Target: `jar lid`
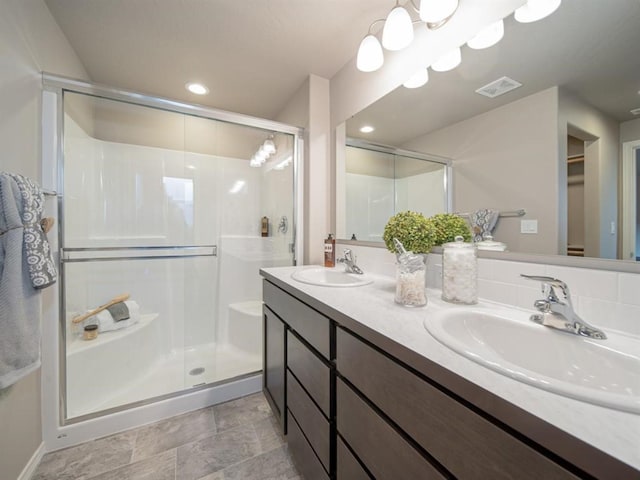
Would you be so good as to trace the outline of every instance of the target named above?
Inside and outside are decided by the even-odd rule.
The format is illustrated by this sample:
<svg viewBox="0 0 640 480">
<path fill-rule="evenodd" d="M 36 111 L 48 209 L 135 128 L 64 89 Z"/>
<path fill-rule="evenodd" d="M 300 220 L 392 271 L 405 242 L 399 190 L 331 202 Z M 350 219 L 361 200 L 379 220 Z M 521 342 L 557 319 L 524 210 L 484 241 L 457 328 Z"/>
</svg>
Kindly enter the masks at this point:
<svg viewBox="0 0 640 480">
<path fill-rule="evenodd" d="M 87 325 L 84 327 L 84 331 L 93 331 L 98 329 L 98 325 L 96 324 L 89 324 L 91 325 Z"/>
<path fill-rule="evenodd" d="M 455 237 L 454 242 L 451 242 L 443 244 L 444 249 L 445 248 L 470 249 L 475 248 L 475 244 L 473 243 L 464 242 L 464 238 L 463 237 L 459 235 Z"/>
<path fill-rule="evenodd" d="M 476 243 L 479 250 L 498 251 L 506 251 L 506 244 L 502 242 L 494 241 L 492 236 L 489 234 L 485 234 L 482 241 Z"/>
</svg>

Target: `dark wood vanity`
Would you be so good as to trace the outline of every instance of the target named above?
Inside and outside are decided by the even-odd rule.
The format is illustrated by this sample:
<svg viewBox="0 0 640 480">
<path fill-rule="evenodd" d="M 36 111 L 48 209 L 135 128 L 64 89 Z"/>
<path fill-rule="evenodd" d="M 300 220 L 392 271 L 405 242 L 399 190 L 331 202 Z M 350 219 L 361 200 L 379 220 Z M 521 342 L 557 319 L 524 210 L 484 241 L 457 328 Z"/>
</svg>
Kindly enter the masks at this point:
<svg viewBox="0 0 640 480">
<path fill-rule="evenodd" d="M 396 480 L 407 479 L 575 479 L 579 478 L 640 479 L 639 471 L 584 442 L 367 327 L 272 275 L 263 271 L 265 358 L 264 392 L 285 433 L 289 447 L 298 467 L 306 479 L 358 480 L 371 478 Z"/>
</svg>

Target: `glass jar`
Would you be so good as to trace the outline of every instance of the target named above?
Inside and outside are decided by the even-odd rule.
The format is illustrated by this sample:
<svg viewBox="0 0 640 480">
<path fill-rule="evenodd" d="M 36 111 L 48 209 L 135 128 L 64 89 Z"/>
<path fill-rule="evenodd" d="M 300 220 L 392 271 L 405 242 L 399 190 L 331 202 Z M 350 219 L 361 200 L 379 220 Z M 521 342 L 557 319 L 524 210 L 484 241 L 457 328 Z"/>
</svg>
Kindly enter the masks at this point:
<svg viewBox="0 0 640 480">
<path fill-rule="evenodd" d="M 424 255 L 413 255 L 410 263 L 397 263 L 396 270 L 396 283 L 395 302 L 404 306 L 411 307 L 418 307 L 427 305 L 426 288 L 426 267 Z"/>
<path fill-rule="evenodd" d="M 442 269 L 442 299 L 448 302 L 460 304 L 473 304 L 477 303 L 477 272 L 478 268 L 477 255 L 477 249 L 475 243 L 465 243 L 462 236 L 456 236 L 454 242 L 447 243 L 443 245 Z"/>
</svg>

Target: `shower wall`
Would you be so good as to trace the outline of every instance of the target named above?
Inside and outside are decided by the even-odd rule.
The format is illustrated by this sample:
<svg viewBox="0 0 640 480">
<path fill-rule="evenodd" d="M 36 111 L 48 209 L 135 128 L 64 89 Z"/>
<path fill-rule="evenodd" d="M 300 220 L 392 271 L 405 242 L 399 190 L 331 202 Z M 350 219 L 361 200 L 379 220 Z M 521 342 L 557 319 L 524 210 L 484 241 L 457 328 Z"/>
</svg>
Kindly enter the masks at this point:
<svg viewBox="0 0 640 480">
<path fill-rule="evenodd" d="M 293 135 L 275 135 L 278 152 L 260 169 L 249 166 L 250 155 L 270 133 L 258 129 L 124 104 L 101 105 L 101 98 L 95 102 L 103 111 L 88 123 L 68 112 L 64 118 L 64 186 L 62 226 L 65 255 L 74 256 L 64 267 L 68 418 L 124 404 L 259 370 L 261 365 L 258 337 L 261 333 L 259 301 L 262 297 L 259 270 L 263 266 L 292 265 L 293 219 Z M 129 329 L 131 339 L 125 338 L 126 331 L 101 333 L 92 352 L 72 318 L 125 292 L 139 305 L 144 321 Z M 182 384 L 161 386 L 154 376 L 158 370 L 175 373 Z M 198 246 L 198 252 L 211 252 L 214 245 L 218 254 L 176 259 L 190 246 Z M 146 130 L 118 110 L 127 108 L 145 120 Z M 147 393 L 126 394 L 127 388 L 147 383 L 151 386 Z M 269 236 L 261 237 L 261 219 L 269 217 Z M 94 257 L 119 256 L 125 259 L 101 261 Z M 192 377 L 197 370 L 206 370 L 208 377 Z M 247 344 L 238 349 L 237 340 L 247 337 Z M 97 371 L 103 380 L 89 384 Z M 144 338 L 144 348 L 130 347 Z M 283 217 L 283 229 L 277 229 Z"/>
</svg>

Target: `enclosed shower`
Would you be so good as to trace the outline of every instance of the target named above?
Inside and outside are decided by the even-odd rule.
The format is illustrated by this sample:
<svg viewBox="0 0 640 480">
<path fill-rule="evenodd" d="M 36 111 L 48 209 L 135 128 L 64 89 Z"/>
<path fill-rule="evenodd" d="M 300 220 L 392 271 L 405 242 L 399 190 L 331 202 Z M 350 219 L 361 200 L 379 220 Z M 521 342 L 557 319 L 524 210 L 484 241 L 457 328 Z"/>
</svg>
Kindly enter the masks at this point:
<svg viewBox="0 0 640 480">
<path fill-rule="evenodd" d="M 58 252 L 62 275 L 59 287 L 59 369 L 61 425 L 78 422 L 215 386 L 259 373 L 262 368 L 262 315 L 260 267 L 294 265 L 296 236 L 296 156 L 299 150 L 298 128 L 149 97 L 85 85 L 80 88 L 58 79 L 49 80 L 57 96 L 58 153 L 56 161 L 57 205 L 59 229 Z M 122 318 L 105 311 L 78 322 L 82 315 L 116 298 L 126 299 Z"/>
</svg>

